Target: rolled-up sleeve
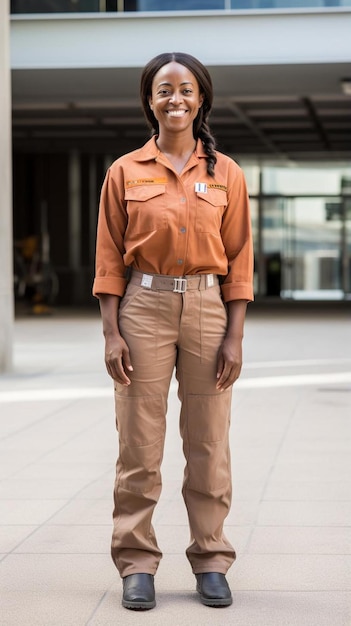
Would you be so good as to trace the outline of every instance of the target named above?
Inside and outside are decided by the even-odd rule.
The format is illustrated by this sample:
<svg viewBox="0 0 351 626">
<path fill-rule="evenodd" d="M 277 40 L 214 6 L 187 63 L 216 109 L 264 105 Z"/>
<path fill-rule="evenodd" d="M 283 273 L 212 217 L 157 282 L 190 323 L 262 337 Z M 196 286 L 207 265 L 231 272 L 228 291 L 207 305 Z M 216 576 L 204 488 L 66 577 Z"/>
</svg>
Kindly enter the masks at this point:
<svg viewBox="0 0 351 626">
<path fill-rule="evenodd" d="M 229 166 L 228 177 L 228 203 L 222 221 L 221 234 L 228 261 L 228 273 L 222 284 L 222 294 L 225 302 L 241 299 L 250 301 L 254 300 L 253 289 L 253 251 L 252 234 L 249 201 L 245 178 L 243 172 L 233 160 Z"/>
<path fill-rule="evenodd" d="M 107 294 L 119 296 L 123 296 L 126 286 L 126 268 L 123 260 L 124 250 L 124 237 L 127 221 L 127 216 L 123 194 L 124 188 L 123 171 L 115 163 L 107 172 L 101 191 L 99 210 L 97 233 L 96 250 L 95 277 L 93 285 L 93 295 L 97 297 L 101 294 Z M 112 167 L 114 170 L 112 175 Z"/>
</svg>

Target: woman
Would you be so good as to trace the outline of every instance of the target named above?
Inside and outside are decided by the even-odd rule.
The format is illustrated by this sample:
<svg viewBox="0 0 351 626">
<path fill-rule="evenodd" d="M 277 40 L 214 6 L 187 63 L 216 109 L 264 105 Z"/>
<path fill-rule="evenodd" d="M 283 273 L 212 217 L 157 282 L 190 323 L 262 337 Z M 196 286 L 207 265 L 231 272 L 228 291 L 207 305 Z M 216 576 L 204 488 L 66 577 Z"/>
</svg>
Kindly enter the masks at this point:
<svg viewBox="0 0 351 626">
<path fill-rule="evenodd" d="M 152 515 L 161 491 L 160 465 L 163 453 L 168 391 L 175 367 L 181 405 L 180 428 L 186 462 L 182 492 L 188 513 L 191 541 L 186 553 L 196 578 L 201 602 L 209 606 L 229 606 L 233 600 L 225 575 L 235 558 L 235 551 L 223 533 L 223 525 L 231 503 L 231 478 L 229 440 L 231 389 L 241 370 L 243 328 L 247 302 L 252 300 L 252 245 L 248 199 L 244 177 L 236 162 L 216 150 L 208 125 L 213 96 L 211 79 L 207 70 L 196 58 L 184 53 L 164 53 L 154 58 L 144 68 L 141 79 L 141 99 L 146 117 L 152 128 L 153 136 L 143 147 L 118 159 L 108 170 L 101 194 L 97 239 L 96 270 L 93 292 L 99 299 L 105 340 L 105 360 L 108 373 L 115 382 L 116 419 L 120 445 L 114 494 L 115 502 L 112 556 L 123 580 L 123 606 L 130 609 L 149 609 L 155 606 L 154 578 L 161 556 L 152 524 Z"/>
</svg>

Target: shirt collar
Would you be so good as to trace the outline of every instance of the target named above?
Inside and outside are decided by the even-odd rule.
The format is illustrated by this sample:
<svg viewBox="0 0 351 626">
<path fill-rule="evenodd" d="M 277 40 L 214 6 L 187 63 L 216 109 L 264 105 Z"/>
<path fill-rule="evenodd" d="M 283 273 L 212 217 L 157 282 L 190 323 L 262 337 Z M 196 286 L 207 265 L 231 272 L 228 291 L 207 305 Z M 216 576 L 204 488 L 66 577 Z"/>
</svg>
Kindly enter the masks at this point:
<svg viewBox="0 0 351 626">
<path fill-rule="evenodd" d="M 156 144 L 157 135 L 154 135 L 148 142 L 137 151 L 136 160 L 141 162 L 150 160 L 154 160 L 158 155 L 160 151 Z M 199 158 L 205 158 L 207 157 L 202 141 L 198 137 L 195 151 L 195 155 Z"/>
</svg>

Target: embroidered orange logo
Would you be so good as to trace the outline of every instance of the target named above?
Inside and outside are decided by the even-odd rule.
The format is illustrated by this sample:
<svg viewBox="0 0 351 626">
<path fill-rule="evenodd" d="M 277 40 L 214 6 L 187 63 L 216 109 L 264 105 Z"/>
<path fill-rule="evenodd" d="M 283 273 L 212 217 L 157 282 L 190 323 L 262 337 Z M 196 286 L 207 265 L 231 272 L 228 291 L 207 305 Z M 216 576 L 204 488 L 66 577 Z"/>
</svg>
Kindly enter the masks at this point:
<svg viewBox="0 0 351 626">
<path fill-rule="evenodd" d="M 126 181 L 126 187 L 131 187 L 143 185 L 164 184 L 168 183 L 167 182 L 167 178 L 161 177 L 163 178 L 146 178 L 130 180 Z"/>
<path fill-rule="evenodd" d="M 224 185 L 219 184 L 215 183 L 211 184 L 209 184 L 207 185 L 209 189 L 217 189 L 222 190 L 226 192 L 227 192 L 227 187 Z"/>
</svg>

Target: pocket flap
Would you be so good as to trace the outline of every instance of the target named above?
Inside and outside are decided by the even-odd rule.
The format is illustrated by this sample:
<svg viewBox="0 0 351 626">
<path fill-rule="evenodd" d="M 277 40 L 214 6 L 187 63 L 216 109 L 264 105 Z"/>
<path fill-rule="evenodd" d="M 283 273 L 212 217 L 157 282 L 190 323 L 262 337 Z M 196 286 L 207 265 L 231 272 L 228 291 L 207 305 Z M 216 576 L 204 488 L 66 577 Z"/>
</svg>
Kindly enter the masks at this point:
<svg viewBox="0 0 351 626">
<path fill-rule="evenodd" d="M 153 198 L 165 193 L 166 186 L 162 184 L 153 184 L 155 185 L 141 186 L 142 185 L 129 188 L 125 190 L 125 200 L 138 201 L 145 201 Z"/>
<path fill-rule="evenodd" d="M 219 189 L 208 189 L 206 193 L 201 192 L 197 192 L 197 196 L 203 200 L 214 206 L 227 206 L 227 195 L 226 191 Z"/>
</svg>

